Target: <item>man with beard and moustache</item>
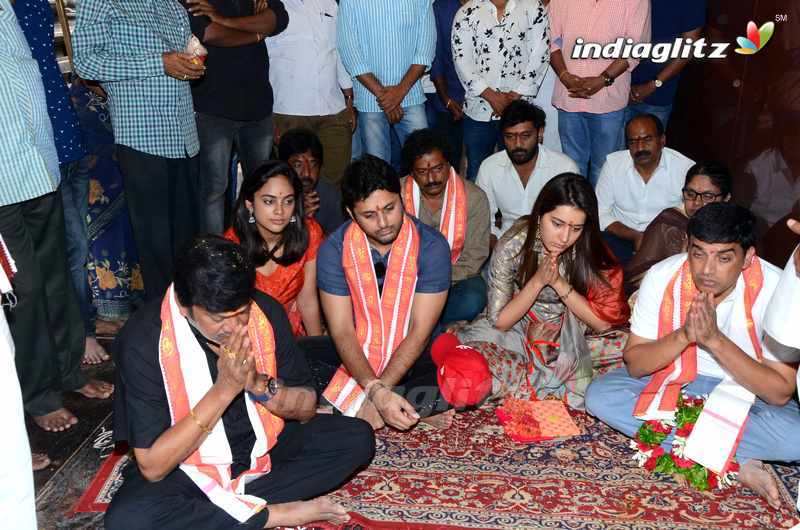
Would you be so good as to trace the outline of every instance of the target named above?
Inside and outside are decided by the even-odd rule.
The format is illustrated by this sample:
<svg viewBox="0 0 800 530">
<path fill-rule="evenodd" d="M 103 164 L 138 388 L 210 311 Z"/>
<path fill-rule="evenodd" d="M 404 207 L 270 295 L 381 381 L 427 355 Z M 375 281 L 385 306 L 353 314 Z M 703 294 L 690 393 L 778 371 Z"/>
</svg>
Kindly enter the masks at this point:
<svg viewBox="0 0 800 530">
<path fill-rule="evenodd" d="M 409 175 L 401 180 L 403 201 L 406 212 L 416 217 L 425 224 L 440 231 L 447 240 L 451 250 L 452 278 L 447 301 L 440 320 L 443 324 L 458 321 L 471 321 L 487 304 L 486 284 L 481 275 L 481 268 L 490 253 L 490 229 L 488 200 L 483 190 L 459 175 L 449 163 L 447 139 L 431 129 L 423 129 L 410 134 L 403 147 L 404 162 Z"/>
<path fill-rule="evenodd" d="M 317 258 L 317 282 L 330 336 L 307 338 L 302 344 L 317 379 L 317 387 L 327 402 L 343 414 L 365 419 L 376 429 L 387 425 L 407 431 L 421 420 L 444 429 L 452 420 L 453 410 L 441 393 L 437 381 L 437 369 L 431 356 L 429 343 L 445 304 L 450 286 L 450 248 L 442 234 L 404 212 L 399 177 L 389 163 L 370 155 L 365 155 L 349 164 L 342 181 L 343 203 L 351 219 L 331 234 L 320 247 Z"/>
<path fill-rule="evenodd" d="M 643 114 L 630 119 L 625 128 L 627 149 L 609 154 L 600 174 L 596 189 L 601 229 L 607 242 L 623 266 L 629 262 L 641 244 L 645 229 L 664 209 L 681 206 L 682 200 L 682 189 L 687 172 L 694 162 L 677 151 L 666 147 L 666 137 L 663 124 L 654 114 Z"/>
<path fill-rule="evenodd" d="M 309 217 L 313 217 L 321 226 L 325 234 L 329 234 L 341 225 L 345 220 L 341 202 L 341 193 L 337 186 L 320 177 L 323 172 L 324 150 L 321 140 L 312 130 L 303 128 L 293 128 L 282 134 L 278 147 L 279 158 L 287 163 L 295 170 L 303 184 L 305 214 Z"/>
<path fill-rule="evenodd" d="M 505 149 L 489 157 L 482 163 L 475 183 L 485 192 L 489 202 L 490 223 L 492 227 L 491 244 L 492 249 L 500 237 L 517 219 L 530 213 L 534 203 L 544 185 L 555 176 L 567 172 L 578 173 L 577 165 L 568 156 L 540 145 L 543 139 L 546 122 L 545 113 L 541 108 L 521 99 L 509 104 L 501 116 L 500 127 Z M 501 216 L 500 223 L 495 222 L 498 210 Z"/>
</svg>

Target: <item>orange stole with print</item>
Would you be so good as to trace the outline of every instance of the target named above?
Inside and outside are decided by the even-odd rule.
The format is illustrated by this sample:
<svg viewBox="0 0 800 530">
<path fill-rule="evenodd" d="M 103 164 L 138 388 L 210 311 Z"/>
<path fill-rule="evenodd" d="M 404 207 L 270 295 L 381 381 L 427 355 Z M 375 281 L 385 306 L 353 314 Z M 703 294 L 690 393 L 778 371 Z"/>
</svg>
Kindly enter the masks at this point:
<svg viewBox="0 0 800 530">
<path fill-rule="evenodd" d="M 420 236 L 413 220 L 408 216 L 404 216 L 403 225 L 391 248 L 388 265 L 380 295 L 369 243 L 365 234 L 354 221 L 346 230 L 343 241 L 342 262 L 352 301 L 357 339 L 373 371 L 380 376 L 387 365 L 393 353 L 406 336 L 410 322 L 411 309 L 417 280 L 417 266 L 420 244 Z M 345 415 L 355 416 L 365 397 L 359 384 L 352 378 L 343 364 L 337 371 L 323 394 L 325 398 Z"/>
<path fill-rule="evenodd" d="M 676 410 L 679 395 L 683 386 L 695 380 L 697 373 L 697 343 L 691 343 L 676 360 L 653 375 L 650 381 L 641 393 L 634 409 L 634 416 L 641 417 L 646 416 L 654 401 L 661 394 L 658 410 L 667 412 Z M 694 283 L 687 259 L 670 281 L 666 289 L 659 313 L 659 340 L 684 325 L 691 303 L 699 292 Z M 763 271 L 759 259 L 754 256 L 751 266 L 743 271 L 745 286 L 744 298 L 745 318 L 749 336 L 759 361 L 763 358 L 762 347 L 757 335 L 752 315 L 752 308 L 763 285 Z M 678 286 L 679 296 L 677 309 L 675 297 L 676 282 L 680 282 Z M 676 323 L 676 309 L 680 320 Z M 678 370 L 678 375 L 671 377 Z"/>
<path fill-rule="evenodd" d="M 439 226 L 439 230 L 447 240 L 451 250 L 451 264 L 455 264 L 463 251 L 467 227 L 467 200 L 465 184 L 452 167 L 448 178 Z M 419 209 L 420 193 L 419 187 L 410 174 L 406 179 L 402 192 L 404 205 L 407 213 L 413 216 L 418 216 Z"/>
<path fill-rule="evenodd" d="M 213 439 L 220 428 L 224 438 L 224 428 L 221 420 L 215 425 L 210 425 L 212 432 L 197 449 L 180 466 L 213 502 L 235 517 L 242 513 L 241 509 L 255 513 L 262 509 L 266 502 L 250 495 L 243 495 L 244 484 L 271 471 L 271 461 L 269 451 L 275 444 L 284 426 L 283 420 L 269 412 L 261 403 L 253 403 L 260 425 L 256 425 L 256 419 L 251 413 L 250 418 L 253 428 L 263 430 L 263 435 L 257 432 L 257 439 L 266 437 L 265 451 L 259 455 L 251 455 L 254 466 L 232 481 L 230 473 L 230 462 L 205 462 L 202 453 L 216 452 L 219 447 L 206 447 L 214 443 Z M 168 399 L 172 425 L 186 418 L 196 403 L 191 402 L 184 375 L 191 368 L 180 366 L 182 362 L 170 300 L 174 295 L 172 285 L 168 290 L 161 307 L 162 326 L 159 342 L 159 358 Z M 256 371 L 273 377 L 277 376 L 274 333 L 270 322 L 255 302 L 251 302 L 248 330 L 249 339 L 253 348 Z M 191 340 L 198 340 L 191 334 Z"/>
</svg>

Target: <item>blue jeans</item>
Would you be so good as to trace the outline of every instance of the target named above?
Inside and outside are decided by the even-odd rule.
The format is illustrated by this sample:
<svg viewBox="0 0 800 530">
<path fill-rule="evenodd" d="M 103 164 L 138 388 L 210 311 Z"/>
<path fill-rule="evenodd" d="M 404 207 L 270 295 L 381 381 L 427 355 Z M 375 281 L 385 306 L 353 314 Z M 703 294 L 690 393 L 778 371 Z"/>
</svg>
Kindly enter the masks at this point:
<svg viewBox="0 0 800 530">
<path fill-rule="evenodd" d="M 92 158 L 87 156 L 80 160 L 60 165 L 61 181 L 61 192 L 65 225 L 67 257 L 71 276 L 75 289 L 81 315 L 85 328 L 86 337 L 93 337 L 95 333 L 96 308 L 93 303 L 89 283 L 87 265 L 89 250 L 89 245 L 86 220 L 88 215 L 89 197 L 89 181 L 92 170 Z"/>
<path fill-rule="evenodd" d="M 453 168 L 459 169 L 463 151 L 463 131 L 461 122 L 454 120 L 450 112 L 442 112 L 435 107 L 433 101 L 439 97 L 435 94 L 427 94 L 426 110 L 429 127 L 435 131 L 447 140 L 449 151 L 448 160 Z"/>
<path fill-rule="evenodd" d="M 635 252 L 634 245 L 632 241 L 624 239 L 607 231 L 603 231 L 602 235 L 605 242 L 615 255 L 622 266 L 626 266 L 631 260 Z"/>
<path fill-rule="evenodd" d="M 596 114 L 585 112 L 568 112 L 559 109 L 559 133 L 564 153 L 574 160 L 580 172 L 589 179 L 592 186 L 596 185 L 602 167 L 605 162 L 607 155 L 617 150 L 620 131 L 624 124 L 625 109 L 603 114 Z"/>
<path fill-rule="evenodd" d="M 736 453 L 737 459 L 741 465 L 751 459 L 793 462 L 800 460 L 800 444 L 785 441 L 800 439 L 800 409 L 796 400 L 792 399 L 782 407 L 767 404 L 757 397 L 753 406 L 742 438 Z M 643 422 L 633 416 L 633 410 L 641 392 L 650 381 L 650 376 L 639 379 L 629 376 L 627 369 L 623 367 L 600 377 L 591 383 L 586 392 L 586 408 L 589 413 L 616 430 L 632 438 Z M 685 392 L 691 395 L 701 395 L 710 393 L 720 380 L 704 376 L 698 376 L 695 381 L 685 387 Z M 661 445 L 667 451 L 671 450 L 672 434 Z"/>
<path fill-rule="evenodd" d="M 471 321 L 483 310 L 487 302 L 487 287 L 483 278 L 480 275 L 459 281 L 452 285 L 449 291 L 447 301 L 441 316 L 440 323 L 444 324 L 452 322 L 464 320 Z"/>
<path fill-rule="evenodd" d="M 496 145 L 503 145 L 502 137 L 500 133 L 499 120 L 494 120 L 486 122 L 478 121 L 472 119 L 465 115 L 462 124 L 464 147 L 465 145 L 467 160 L 467 173 L 466 177 L 470 182 L 475 182 L 481 163 L 495 152 Z"/>
<path fill-rule="evenodd" d="M 246 174 L 271 157 L 274 131 L 273 130 L 272 114 L 259 121 L 237 121 L 196 112 L 196 119 L 200 145 L 197 163 L 205 224 L 205 231 L 216 234 L 221 234 L 225 227 L 226 191 L 231 180 L 231 161 L 234 148 Z"/>
<path fill-rule="evenodd" d="M 410 134 L 416 130 L 428 128 L 424 104 L 403 107 L 404 115 L 401 121 L 394 125 L 390 125 L 385 114 L 381 112 L 359 112 L 359 119 L 363 152 L 380 158 L 390 163 L 392 162 L 392 143 L 391 134 L 393 129 L 397 135 L 401 146 Z"/>
<path fill-rule="evenodd" d="M 626 125 L 630 120 L 638 115 L 649 113 L 654 115 L 659 118 L 666 130 L 673 106 L 671 104 L 665 106 L 646 104 L 648 103 L 638 103 L 634 104 L 629 104 L 625 111 L 624 125 Z M 625 128 L 623 124 L 620 134 L 619 150 L 627 149 L 625 138 Z"/>
</svg>

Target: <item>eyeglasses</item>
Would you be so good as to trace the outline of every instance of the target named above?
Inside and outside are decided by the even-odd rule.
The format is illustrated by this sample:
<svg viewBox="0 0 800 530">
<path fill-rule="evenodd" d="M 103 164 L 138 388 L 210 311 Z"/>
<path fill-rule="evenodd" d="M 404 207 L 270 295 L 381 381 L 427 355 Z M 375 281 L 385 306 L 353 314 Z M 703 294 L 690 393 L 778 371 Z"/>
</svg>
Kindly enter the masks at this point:
<svg viewBox="0 0 800 530">
<path fill-rule="evenodd" d="M 716 194 L 709 192 L 704 192 L 700 193 L 690 188 L 683 188 L 682 191 L 683 198 L 688 201 L 696 201 L 699 197 L 703 203 L 708 203 L 713 202 L 725 196 L 725 193 L 720 193 Z"/>
</svg>

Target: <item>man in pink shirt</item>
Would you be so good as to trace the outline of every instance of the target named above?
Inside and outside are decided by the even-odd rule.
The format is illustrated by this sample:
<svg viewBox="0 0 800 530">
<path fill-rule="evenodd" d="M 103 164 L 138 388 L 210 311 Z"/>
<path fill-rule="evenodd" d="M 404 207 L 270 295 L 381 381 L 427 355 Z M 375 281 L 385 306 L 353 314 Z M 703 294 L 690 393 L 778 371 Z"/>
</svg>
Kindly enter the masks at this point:
<svg viewBox="0 0 800 530">
<path fill-rule="evenodd" d="M 574 160 L 583 174 L 588 176 L 592 184 L 596 184 L 607 155 L 616 150 L 620 131 L 624 125 L 624 110 L 629 100 L 631 72 L 638 64 L 638 60 L 601 58 L 573 59 L 573 51 L 579 38 L 584 43 L 610 44 L 619 39 L 632 39 L 634 44 L 650 41 L 650 0 L 559 0 L 550 3 L 551 64 L 559 78 L 553 94 L 553 104 L 559 112 L 559 132 L 564 153 Z"/>
</svg>

